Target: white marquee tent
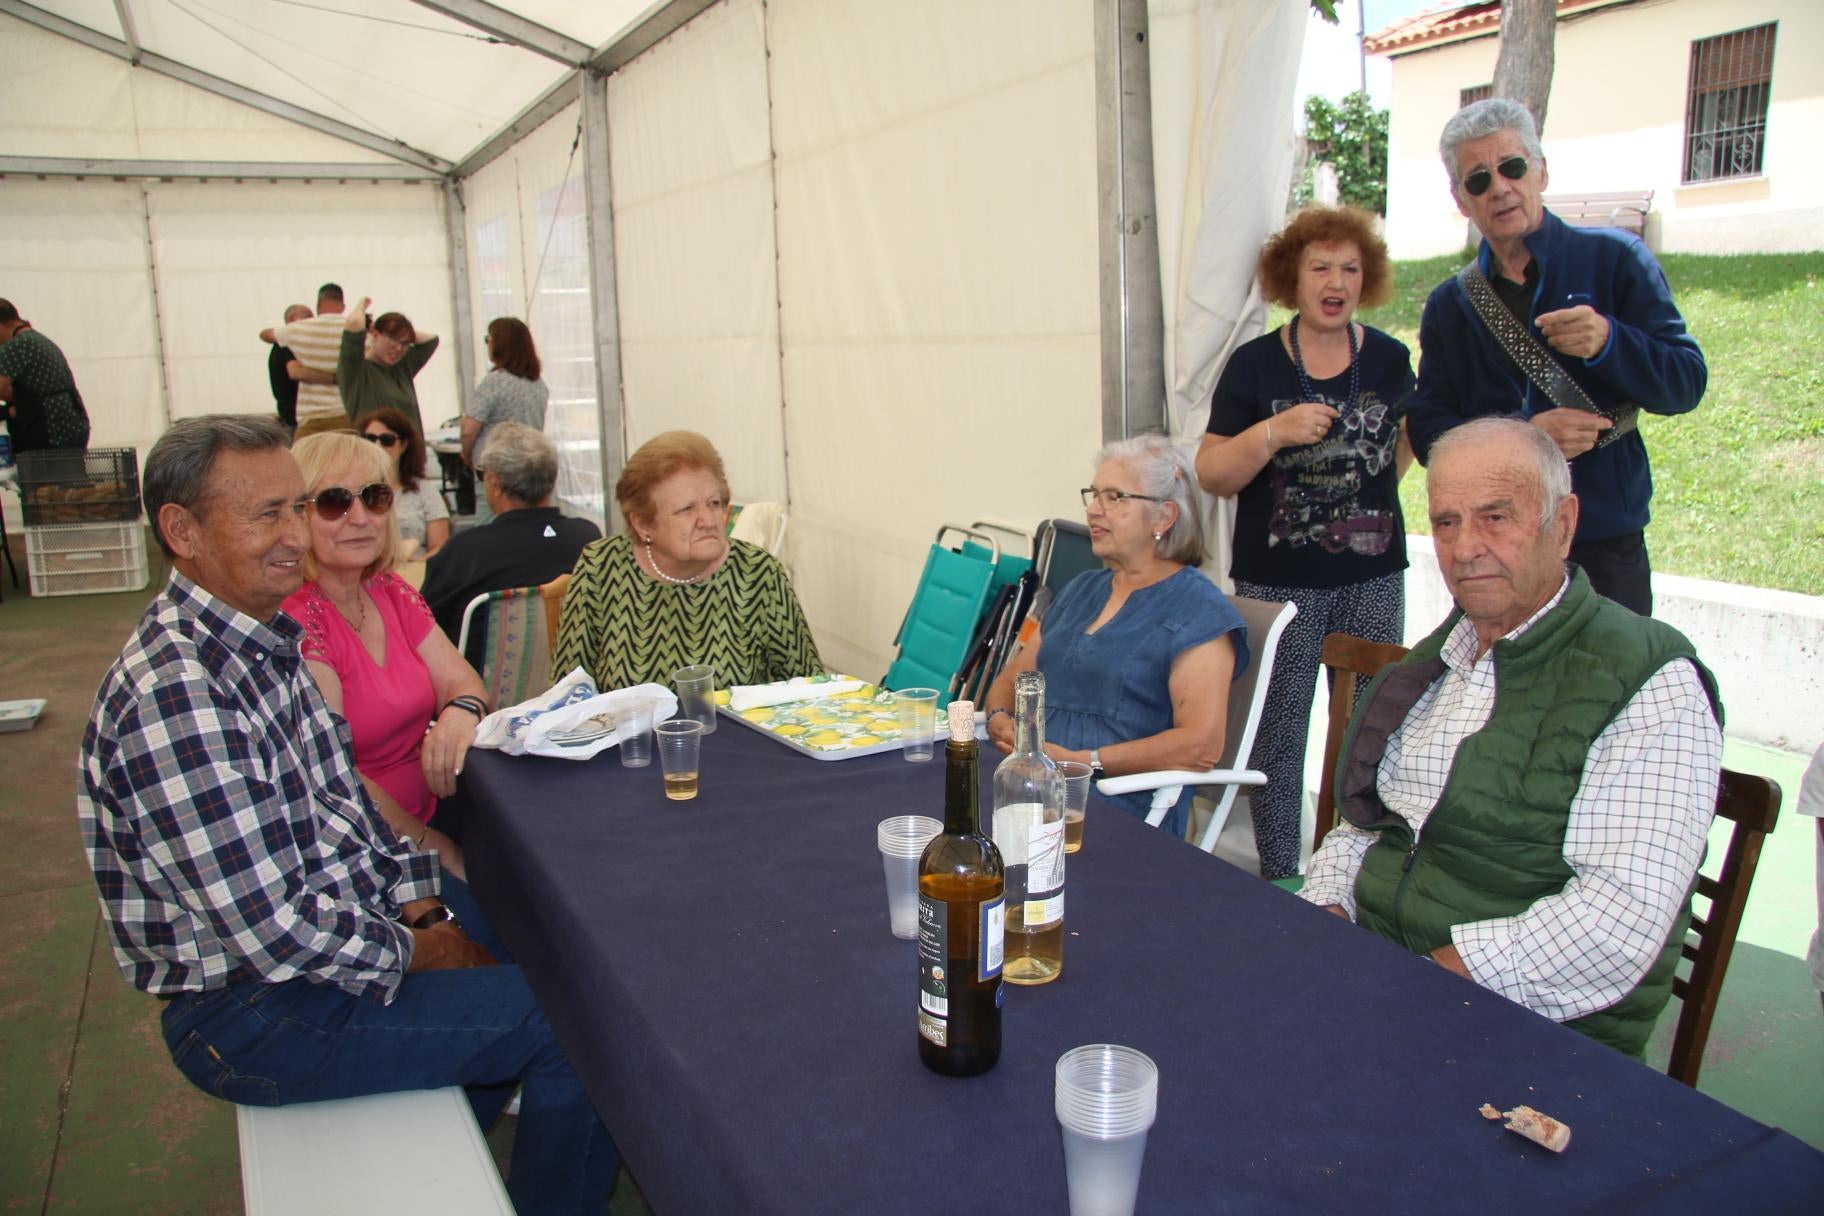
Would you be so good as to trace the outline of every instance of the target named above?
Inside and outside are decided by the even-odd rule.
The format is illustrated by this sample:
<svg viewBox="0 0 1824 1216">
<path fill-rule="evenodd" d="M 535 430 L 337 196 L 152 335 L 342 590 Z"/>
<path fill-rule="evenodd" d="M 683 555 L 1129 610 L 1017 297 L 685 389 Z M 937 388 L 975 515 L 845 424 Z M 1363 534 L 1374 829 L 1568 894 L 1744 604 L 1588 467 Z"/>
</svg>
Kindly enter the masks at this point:
<svg viewBox="0 0 1824 1216">
<path fill-rule="evenodd" d="M 549 429 L 567 453 L 562 496 L 572 509 L 594 514 L 622 455 L 658 431 L 685 426 L 709 434 L 725 455 L 737 500 L 790 502 L 791 566 L 829 664 L 877 675 L 938 525 L 987 518 L 1030 528 L 1042 517 L 1072 514 L 1098 442 L 1151 423 L 1194 442 L 1220 361 L 1264 316 L 1250 285 L 1254 252 L 1280 219 L 1291 156 L 1288 114 L 1307 15 L 1300 0 L 619 0 L 0 0 L 0 292 L 67 352 L 93 417 L 93 445 L 148 447 L 172 418 L 271 408 L 258 332 L 328 279 L 446 339 L 418 386 L 430 425 L 459 413 L 488 318 L 518 314 L 535 330 L 554 396 Z"/>
</svg>

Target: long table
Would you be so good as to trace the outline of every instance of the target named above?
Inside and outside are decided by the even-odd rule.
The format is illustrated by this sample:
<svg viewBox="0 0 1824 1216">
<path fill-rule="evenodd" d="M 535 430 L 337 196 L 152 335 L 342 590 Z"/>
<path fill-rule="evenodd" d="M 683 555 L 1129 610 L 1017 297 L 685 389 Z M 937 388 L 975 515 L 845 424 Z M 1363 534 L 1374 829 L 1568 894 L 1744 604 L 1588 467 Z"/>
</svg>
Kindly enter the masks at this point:
<svg viewBox="0 0 1824 1216">
<path fill-rule="evenodd" d="M 1003 1055 L 996 1070 L 963 1081 L 930 1074 L 917 1058 L 915 949 L 889 935 L 874 825 L 889 813 L 941 813 L 943 761 L 912 765 L 895 754 L 833 763 L 811 760 L 726 720 L 703 744 L 701 796 L 667 803 L 658 768 L 623 770 L 613 750 L 585 763 L 471 751 L 465 771 L 465 850 L 473 889 L 521 965 L 656 1213 L 927 1213 L 941 1209 L 1064 1212 L 1067 1192 L 1053 1102 L 1053 1065 L 1063 1051 L 1088 1042 L 1125 1042 L 1153 1056 L 1162 1078 L 1139 1198 L 1141 1212 L 1571 1211 L 1824 1212 L 1824 1154 L 1108 807 L 1092 802 L 1085 849 L 1068 860 L 1065 967 L 1060 980 L 1041 988 L 1006 987 Z M 1480 1117 L 1481 1104 L 1534 1106 L 1573 1127 L 1570 1149 L 1556 1156 Z M 983 750 L 983 807 L 997 754 Z"/>
</svg>

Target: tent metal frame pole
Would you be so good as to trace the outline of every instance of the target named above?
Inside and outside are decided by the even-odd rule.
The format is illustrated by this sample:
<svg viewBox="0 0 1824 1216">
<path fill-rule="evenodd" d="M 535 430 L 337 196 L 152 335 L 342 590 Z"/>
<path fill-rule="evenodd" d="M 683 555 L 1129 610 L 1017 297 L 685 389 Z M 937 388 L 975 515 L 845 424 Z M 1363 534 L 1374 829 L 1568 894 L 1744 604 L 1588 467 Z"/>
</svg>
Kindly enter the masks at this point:
<svg viewBox="0 0 1824 1216">
<path fill-rule="evenodd" d="M 468 178 L 503 154 L 578 98 L 578 73 L 568 73 L 543 94 L 523 109 L 504 127 L 479 146 L 454 167 L 453 174 L 458 178 Z"/>
<path fill-rule="evenodd" d="M 1102 428 L 1104 441 L 1165 429 L 1164 324 L 1153 170 L 1147 0 L 1094 0 L 1098 180 Z"/>
<path fill-rule="evenodd" d="M 113 0 L 113 4 L 122 32 L 123 38 L 129 51 L 129 61 L 137 66 L 142 51 L 128 5 L 126 0 Z"/>
<path fill-rule="evenodd" d="M 457 361 L 459 402 L 477 381 L 473 315 L 469 269 L 466 210 L 460 182 L 447 178 L 443 186 L 452 296 L 452 313 L 456 339 L 454 343 Z"/>
<path fill-rule="evenodd" d="M 167 431 L 175 420 L 169 382 L 154 237 L 150 209 L 148 184 L 142 180 L 138 185 L 141 202 L 146 271 L 152 309 L 152 327 L 156 363 L 158 368 L 161 411 Z"/>
<path fill-rule="evenodd" d="M 483 0 L 412 0 L 419 6 L 486 33 L 501 41 L 541 55 L 572 68 L 581 67 L 593 57 L 594 47 Z"/>
<path fill-rule="evenodd" d="M 586 227 L 588 238 L 602 473 L 604 533 L 611 533 L 618 525 L 618 507 L 613 498 L 613 487 L 625 462 L 625 422 L 614 249 L 607 88 L 606 75 L 579 71 L 583 118 L 583 169 Z"/>
<path fill-rule="evenodd" d="M 19 0 L 0 0 L 0 12 L 126 61 L 135 66 L 176 79 L 215 94 L 439 175 L 449 174 L 454 164 L 398 140 L 340 121 L 202 71 L 103 34 Z"/>
<path fill-rule="evenodd" d="M 592 71 L 604 75 L 610 74 L 629 63 L 715 4 L 720 0 L 671 0 L 660 7 L 654 9 L 638 24 L 625 30 L 594 55 L 587 65 Z"/>
<path fill-rule="evenodd" d="M 68 158 L 0 155 L 0 176 L 23 176 L 41 178 L 87 178 L 181 180 L 226 180 L 264 182 L 291 181 L 354 181 L 424 183 L 445 181 L 445 176 L 412 166 L 392 162 L 307 163 L 180 161 L 132 159 Z"/>
</svg>

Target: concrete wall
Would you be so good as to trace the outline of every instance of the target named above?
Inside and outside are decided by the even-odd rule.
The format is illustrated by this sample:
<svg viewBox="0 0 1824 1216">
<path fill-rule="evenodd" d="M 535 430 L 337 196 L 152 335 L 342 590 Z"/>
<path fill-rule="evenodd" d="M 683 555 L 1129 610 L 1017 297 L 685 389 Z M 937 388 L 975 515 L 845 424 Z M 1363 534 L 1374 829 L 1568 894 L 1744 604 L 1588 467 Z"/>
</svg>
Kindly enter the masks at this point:
<svg viewBox="0 0 1824 1216">
<path fill-rule="evenodd" d="M 1683 631 L 1719 682 L 1726 713 L 1726 729 L 1730 737 L 1809 753 L 1824 735 L 1824 598 L 1656 573 L 1653 579 L 1655 617 Z M 1406 642 L 1410 645 L 1436 628 L 1453 606 L 1439 573 L 1430 537 L 1408 535 L 1410 566 L 1406 579 Z"/>
<path fill-rule="evenodd" d="M 1649 189 L 1655 192 L 1647 240 L 1657 250 L 1697 252 L 1797 251 L 1824 248 L 1824 160 L 1816 156 L 1824 112 L 1824 5 L 1818 0 L 1645 0 L 1559 22 L 1555 70 L 1544 139 L 1550 177 L 1547 194 Z M 1395 57 L 1391 119 L 1388 241 L 1396 258 L 1432 256 L 1461 249 L 1467 226 L 1453 204 L 1436 148 L 1439 131 L 1458 105 L 1459 90 L 1492 81 L 1499 40 L 1486 36 Z M 1778 22 L 1762 175 L 1687 186 L 1680 183 L 1691 42 L 1773 21 Z"/>
</svg>

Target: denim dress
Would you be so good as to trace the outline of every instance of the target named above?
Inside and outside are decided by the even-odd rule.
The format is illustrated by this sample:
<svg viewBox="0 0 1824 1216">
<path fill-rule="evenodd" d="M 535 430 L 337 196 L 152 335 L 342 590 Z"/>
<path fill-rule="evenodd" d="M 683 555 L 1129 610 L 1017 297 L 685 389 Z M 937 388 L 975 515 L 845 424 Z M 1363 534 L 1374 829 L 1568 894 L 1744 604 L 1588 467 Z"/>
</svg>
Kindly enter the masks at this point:
<svg viewBox="0 0 1824 1216">
<path fill-rule="evenodd" d="M 1112 588 L 1112 572 L 1104 570 L 1082 573 L 1065 587 L 1043 620 L 1043 636 L 1036 664 L 1046 679 L 1046 741 L 1074 750 L 1098 748 L 1159 734 L 1175 724 L 1169 682 L 1172 664 L 1183 651 L 1229 634 L 1236 651 L 1234 675 L 1243 674 L 1250 660 L 1245 622 L 1224 595 L 1201 571 L 1188 567 L 1157 583 L 1132 593 L 1115 617 L 1092 635 L 1085 631 L 1107 604 Z M 1161 826 L 1182 838 L 1193 791 L 1188 787 Z M 1151 793 L 1134 793 L 1113 797 L 1112 801 L 1143 820 L 1151 807 Z"/>
</svg>

